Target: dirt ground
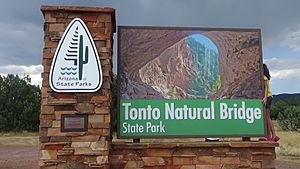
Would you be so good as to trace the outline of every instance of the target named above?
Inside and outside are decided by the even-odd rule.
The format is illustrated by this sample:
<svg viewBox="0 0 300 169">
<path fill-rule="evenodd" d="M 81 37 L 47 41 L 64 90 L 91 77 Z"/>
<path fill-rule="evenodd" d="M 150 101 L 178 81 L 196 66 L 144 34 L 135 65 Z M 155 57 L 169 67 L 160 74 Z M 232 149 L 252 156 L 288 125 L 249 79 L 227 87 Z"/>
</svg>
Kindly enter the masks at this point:
<svg viewBox="0 0 300 169">
<path fill-rule="evenodd" d="M 14 146 L 8 145 L 10 146 L 0 146 L 0 168 L 3 169 L 38 169 L 38 147 L 36 146 Z M 299 169 L 300 167 L 300 162 L 291 161 L 283 160 L 277 160 L 276 163 L 276 169 Z"/>
</svg>

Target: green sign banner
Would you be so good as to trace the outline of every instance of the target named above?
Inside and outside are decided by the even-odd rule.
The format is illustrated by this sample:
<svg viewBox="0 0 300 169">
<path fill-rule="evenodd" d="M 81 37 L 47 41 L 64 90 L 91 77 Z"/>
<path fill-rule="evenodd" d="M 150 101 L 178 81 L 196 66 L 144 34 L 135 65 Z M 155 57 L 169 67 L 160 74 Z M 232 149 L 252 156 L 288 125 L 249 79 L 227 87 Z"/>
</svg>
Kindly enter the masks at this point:
<svg viewBox="0 0 300 169">
<path fill-rule="evenodd" d="M 261 136 L 265 135 L 263 106 L 261 100 L 120 100 L 119 129 L 119 138 L 156 137 L 195 137 L 216 136 L 220 136 L 224 137 L 229 136 Z"/>
</svg>

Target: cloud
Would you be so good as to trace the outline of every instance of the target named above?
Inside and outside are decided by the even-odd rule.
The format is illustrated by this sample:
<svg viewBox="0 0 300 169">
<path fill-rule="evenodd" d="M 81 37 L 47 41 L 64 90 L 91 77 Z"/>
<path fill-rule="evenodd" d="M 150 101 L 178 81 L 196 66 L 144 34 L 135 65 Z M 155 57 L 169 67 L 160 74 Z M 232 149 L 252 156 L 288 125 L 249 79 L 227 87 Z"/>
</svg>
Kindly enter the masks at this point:
<svg viewBox="0 0 300 169">
<path fill-rule="evenodd" d="M 290 79 L 299 78 L 300 80 L 300 58 L 298 59 L 284 59 L 276 58 L 272 58 L 270 59 L 265 59 L 264 61 L 267 65 L 270 71 L 270 73 L 272 77 L 272 79 Z"/>
<path fill-rule="evenodd" d="M 26 76 L 24 75 L 29 75 L 31 79 L 31 84 L 38 85 L 42 86 L 41 85 L 42 80 L 41 75 L 41 74 L 43 70 L 43 66 L 41 65 L 33 65 L 29 66 L 19 65 L 6 65 L 4 66 L 0 66 L 0 75 L 5 76 L 8 74 L 11 74 L 18 75 L 21 77 Z"/>
<path fill-rule="evenodd" d="M 278 38 L 278 39 L 282 39 L 277 42 L 283 47 L 287 47 L 293 50 L 293 51 L 300 52 L 300 25 L 298 25 L 296 30 L 292 29 L 287 30 L 281 34 Z"/>
<path fill-rule="evenodd" d="M 24 64 L 28 65 L 35 64 L 39 64 L 42 60 L 40 57 L 42 50 L 43 43 L 42 42 L 42 28 L 36 25 L 28 23 L 26 24 L 20 24 L 16 25 L 7 23 L 0 23 L 0 40 L 1 38 L 0 45 L 0 65 L 13 64 Z"/>
</svg>

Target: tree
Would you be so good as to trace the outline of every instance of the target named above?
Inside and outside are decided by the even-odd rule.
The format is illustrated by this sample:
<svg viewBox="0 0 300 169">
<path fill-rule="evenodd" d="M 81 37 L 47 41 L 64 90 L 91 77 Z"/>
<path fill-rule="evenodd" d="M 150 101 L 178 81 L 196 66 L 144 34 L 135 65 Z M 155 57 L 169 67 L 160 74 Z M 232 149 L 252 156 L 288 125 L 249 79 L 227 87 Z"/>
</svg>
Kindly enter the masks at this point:
<svg viewBox="0 0 300 169">
<path fill-rule="evenodd" d="M 278 114 L 281 112 L 283 112 L 289 105 L 285 102 L 280 100 L 276 102 L 275 102 L 273 106 L 271 106 L 271 117 L 272 119 L 276 119 L 278 118 Z"/>
<path fill-rule="evenodd" d="M 21 79 L 18 75 L 9 75 L 7 76 L 0 76 L 0 131 L 4 132 L 11 131 L 21 131 L 25 130 L 30 131 L 37 131 L 39 124 L 40 102 L 41 92 L 39 87 L 30 84 L 30 79 L 28 75 Z"/>
<path fill-rule="evenodd" d="M 300 106 L 288 106 L 284 111 L 279 113 L 278 118 L 278 122 L 281 128 L 286 131 L 286 130 L 291 131 L 299 131 L 300 129 Z"/>
</svg>

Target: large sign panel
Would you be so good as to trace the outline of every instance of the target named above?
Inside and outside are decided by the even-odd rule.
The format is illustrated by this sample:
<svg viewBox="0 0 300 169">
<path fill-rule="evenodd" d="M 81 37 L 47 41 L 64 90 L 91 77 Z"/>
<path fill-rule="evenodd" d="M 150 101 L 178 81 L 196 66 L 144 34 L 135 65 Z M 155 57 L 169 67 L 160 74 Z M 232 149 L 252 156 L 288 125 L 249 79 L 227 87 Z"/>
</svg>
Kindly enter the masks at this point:
<svg viewBox="0 0 300 169">
<path fill-rule="evenodd" d="M 78 18 L 76 18 L 69 24 L 62 37 L 56 50 L 52 63 L 50 71 L 49 82 L 52 90 L 59 92 L 96 92 L 101 87 L 102 83 L 102 73 L 101 66 L 97 51 L 93 40 L 91 35 L 86 26 L 82 20 Z"/>
<path fill-rule="evenodd" d="M 263 86 L 261 44 L 260 29 L 223 29 L 189 28 L 140 27 L 126 27 L 120 26 L 118 30 L 118 59 L 119 101 L 118 128 L 118 136 L 122 138 L 157 137 L 180 137 L 235 136 L 261 136 L 265 134 L 263 106 L 262 107 Z"/>
</svg>

